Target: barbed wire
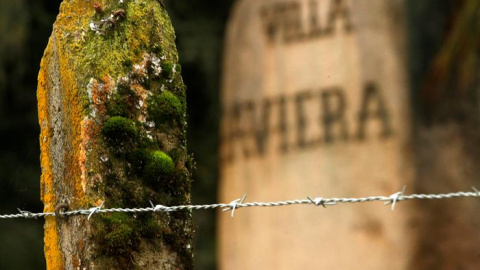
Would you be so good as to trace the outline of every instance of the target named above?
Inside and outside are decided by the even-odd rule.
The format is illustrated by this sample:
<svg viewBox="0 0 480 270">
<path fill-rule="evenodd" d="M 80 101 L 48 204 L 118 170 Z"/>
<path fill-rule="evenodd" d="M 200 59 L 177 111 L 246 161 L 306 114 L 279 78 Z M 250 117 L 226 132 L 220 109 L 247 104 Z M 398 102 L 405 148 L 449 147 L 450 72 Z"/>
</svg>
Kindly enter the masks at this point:
<svg viewBox="0 0 480 270">
<path fill-rule="evenodd" d="M 31 219 L 51 217 L 57 217 L 64 218 L 75 215 L 88 215 L 88 220 L 95 214 L 120 212 L 129 213 L 154 212 L 170 212 L 188 210 L 201 210 L 216 209 L 220 208 L 224 211 L 231 211 L 231 217 L 233 217 L 236 210 L 240 208 L 257 207 L 277 207 L 293 205 L 310 204 L 324 207 L 337 205 L 343 203 L 362 203 L 378 201 L 384 202 L 385 205 L 391 205 L 392 212 L 398 202 L 409 200 L 438 200 L 464 197 L 465 198 L 480 197 L 480 191 L 472 186 L 473 191 L 467 192 L 458 192 L 438 194 L 415 194 L 405 195 L 405 186 L 402 191 L 393 194 L 388 196 L 374 196 L 355 198 L 326 198 L 320 197 L 301 199 L 270 202 L 245 202 L 246 195 L 229 203 L 208 204 L 200 205 L 187 205 L 167 206 L 158 204 L 156 205 L 150 202 L 150 207 L 138 208 L 103 208 L 103 202 L 100 206 L 92 207 L 88 209 L 81 209 L 69 211 L 61 211 L 68 210 L 68 205 L 64 204 L 58 204 L 54 212 L 34 213 L 18 209 L 19 213 L 15 214 L 8 214 L 0 215 L 0 219 L 13 219 L 20 218 Z"/>
</svg>

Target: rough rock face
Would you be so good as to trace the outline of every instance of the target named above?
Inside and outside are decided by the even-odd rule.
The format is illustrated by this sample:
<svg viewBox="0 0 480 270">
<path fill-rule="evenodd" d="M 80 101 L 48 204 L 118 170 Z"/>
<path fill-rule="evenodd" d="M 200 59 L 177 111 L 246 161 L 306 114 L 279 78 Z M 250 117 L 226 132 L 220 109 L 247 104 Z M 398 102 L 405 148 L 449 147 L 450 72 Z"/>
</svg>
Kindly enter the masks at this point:
<svg viewBox="0 0 480 270">
<path fill-rule="evenodd" d="M 42 176 L 41 180 L 42 196 L 46 211 L 52 212 L 58 204 L 65 203 L 72 209 L 83 209 L 101 205 L 105 207 L 146 207 L 151 201 L 157 204 L 172 205 L 189 203 L 190 181 L 189 167 L 191 163 L 186 150 L 186 110 L 185 91 L 174 41 L 175 36 L 169 17 L 160 3 L 155 0 L 105 0 L 96 2 L 81 0 L 67 0 L 62 3 L 48 46 L 45 51 L 39 76 L 38 93 Z M 86 216 L 72 216 L 65 219 L 47 218 L 45 225 L 45 250 L 48 269 L 192 269 L 192 229 L 191 212 L 137 214 L 113 213 L 92 216 L 88 221 Z"/>
</svg>

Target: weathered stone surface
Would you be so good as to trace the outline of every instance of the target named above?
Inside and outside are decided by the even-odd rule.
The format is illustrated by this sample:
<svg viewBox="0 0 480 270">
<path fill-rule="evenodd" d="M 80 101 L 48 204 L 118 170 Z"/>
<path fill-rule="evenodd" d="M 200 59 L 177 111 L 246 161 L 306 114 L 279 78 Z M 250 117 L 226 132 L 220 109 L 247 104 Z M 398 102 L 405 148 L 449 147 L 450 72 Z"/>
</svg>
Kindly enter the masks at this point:
<svg viewBox="0 0 480 270">
<path fill-rule="evenodd" d="M 237 3 L 229 25 L 226 42 L 222 103 L 223 107 L 221 157 L 221 201 L 230 201 L 247 193 L 249 201 L 271 201 L 312 197 L 357 197 L 398 192 L 404 185 L 412 186 L 413 168 L 410 138 L 411 134 L 409 91 L 406 75 L 406 64 L 403 1 L 293 0 L 288 1 L 270 0 L 244 0 Z M 406 202 L 394 212 L 380 203 L 364 205 L 336 206 L 327 209 L 303 206 L 268 209 L 241 209 L 235 212 L 234 220 L 228 215 L 220 215 L 220 269 L 409 269 L 411 246 L 410 202 Z"/>
<path fill-rule="evenodd" d="M 71 209 L 89 208 L 104 203 L 104 207 L 143 207 L 149 205 L 149 199 L 158 204 L 173 205 L 189 203 L 190 177 L 185 137 L 186 121 L 185 87 L 182 80 L 174 41 L 175 35 L 166 11 L 157 0 L 107 0 L 101 1 L 69 0 L 63 2 L 41 65 L 38 88 L 39 121 L 41 132 L 42 199 L 45 205 L 45 211 L 54 211 L 56 204 L 67 203 Z M 156 214 L 132 214 L 116 213 L 92 216 L 88 221 L 86 216 L 74 216 L 64 219 L 47 218 L 45 225 L 45 249 L 48 269 L 192 269 L 192 253 L 191 246 L 193 231 L 190 212 Z"/>
</svg>

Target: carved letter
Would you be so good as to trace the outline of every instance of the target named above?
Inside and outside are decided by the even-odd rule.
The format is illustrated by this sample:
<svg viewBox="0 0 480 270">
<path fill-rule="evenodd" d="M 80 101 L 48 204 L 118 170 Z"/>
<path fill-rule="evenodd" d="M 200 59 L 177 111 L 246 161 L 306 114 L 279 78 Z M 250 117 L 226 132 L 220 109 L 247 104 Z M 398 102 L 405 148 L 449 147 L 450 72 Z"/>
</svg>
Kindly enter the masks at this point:
<svg viewBox="0 0 480 270">
<path fill-rule="evenodd" d="M 287 116 L 286 99 L 283 95 L 278 98 L 279 108 L 279 122 L 280 120 L 279 126 L 279 130 L 281 138 L 280 151 L 283 153 L 285 153 L 289 150 L 288 145 L 288 137 Z"/>
<path fill-rule="evenodd" d="M 296 111 L 297 121 L 297 145 L 299 149 L 311 147 L 315 144 L 315 140 L 307 140 L 306 136 L 307 124 L 307 120 L 305 115 L 304 106 L 304 102 L 312 98 L 312 92 L 302 92 L 297 94 L 295 98 Z"/>
<path fill-rule="evenodd" d="M 321 36 L 323 32 L 322 26 L 320 25 L 320 21 L 318 17 L 319 10 L 318 9 L 318 0 L 310 0 L 308 10 L 309 8 L 309 21 L 310 19 L 309 32 L 310 38 L 313 38 Z"/>
<path fill-rule="evenodd" d="M 284 5 L 284 12 L 282 13 L 284 20 L 285 25 L 284 26 L 284 39 L 285 43 L 293 42 L 302 40 L 305 36 L 303 31 L 301 7 L 298 2 L 289 2 Z"/>
<path fill-rule="evenodd" d="M 328 20 L 326 30 L 325 28 L 326 33 L 331 34 L 333 33 L 336 25 L 336 21 L 342 18 L 343 16 L 344 23 L 344 27 L 345 31 L 350 32 L 352 29 L 351 17 L 349 7 L 345 0 L 332 0 L 330 4 L 330 7 Z"/>
<path fill-rule="evenodd" d="M 270 125 L 270 113 L 272 102 L 266 98 L 261 106 L 257 106 L 260 111 L 260 123 L 256 123 L 255 119 L 250 123 L 255 124 L 254 128 L 253 126 L 257 152 L 260 156 L 264 154 L 266 149 L 266 146 L 268 142 L 269 131 Z"/>
<path fill-rule="evenodd" d="M 277 35 L 279 31 L 280 31 L 282 26 L 281 23 L 281 17 L 283 16 L 278 16 L 279 11 L 283 11 L 276 5 L 274 6 L 265 6 L 261 8 L 260 13 L 261 20 L 263 24 L 265 35 L 270 43 L 274 43 Z"/>
<path fill-rule="evenodd" d="M 252 101 L 248 101 L 244 103 L 240 103 L 236 102 L 233 105 L 231 117 L 231 123 L 228 125 L 231 127 L 230 134 L 230 144 L 232 144 L 232 155 L 235 155 L 235 149 L 234 144 L 237 143 L 239 144 L 245 157 L 248 158 L 251 154 L 248 148 L 248 131 L 245 126 L 246 121 L 245 121 L 244 117 L 246 117 L 248 112 L 252 110 L 254 105 Z"/>
<path fill-rule="evenodd" d="M 366 84 L 363 95 L 363 99 L 359 114 L 358 115 L 359 122 L 357 134 L 357 138 L 360 140 L 364 140 L 365 136 L 367 121 L 371 118 L 377 118 L 381 121 L 382 125 L 382 130 L 380 136 L 384 138 L 388 137 L 392 135 L 392 129 L 390 121 L 390 117 L 386 107 L 386 105 L 376 85 L 370 82 Z M 372 111 L 370 107 L 374 105 L 376 110 Z"/>
<path fill-rule="evenodd" d="M 346 105 L 344 94 L 341 90 L 337 88 L 333 88 L 322 93 L 322 101 L 323 111 L 322 120 L 324 128 L 324 141 L 329 144 L 335 140 L 335 136 L 333 130 L 334 125 L 337 124 L 339 131 L 339 137 L 345 141 L 348 139 L 348 135 L 347 124 L 345 117 L 345 113 Z"/>
</svg>

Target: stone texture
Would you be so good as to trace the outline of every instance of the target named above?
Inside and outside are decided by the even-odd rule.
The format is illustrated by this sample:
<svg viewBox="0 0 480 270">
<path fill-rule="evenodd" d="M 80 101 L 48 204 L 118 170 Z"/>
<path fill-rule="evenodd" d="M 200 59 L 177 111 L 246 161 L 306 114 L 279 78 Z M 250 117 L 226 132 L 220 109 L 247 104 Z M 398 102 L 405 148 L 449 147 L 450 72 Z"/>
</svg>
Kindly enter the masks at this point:
<svg viewBox="0 0 480 270">
<path fill-rule="evenodd" d="M 407 81 L 403 1 L 292 0 L 288 1 L 267 0 L 263 1 L 245 0 L 238 1 L 230 19 L 226 41 L 222 102 L 223 109 L 221 154 L 222 158 L 220 201 L 230 201 L 248 193 L 247 201 L 270 201 L 311 197 L 358 197 L 396 193 L 405 185 L 411 187 L 414 174 L 412 156 L 409 90 Z M 228 215 L 220 215 L 219 229 L 220 237 L 220 269 L 407 269 L 410 263 L 412 248 L 411 202 L 405 202 L 393 212 L 381 203 L 364 205 L 336 206 L 327 208 L 306 206 L 265 209 L 241 209 L 236 211 L 234 220 Z"/>
<path fill-rule="evenodd" d="M 86 209 L 104 203 L 104 207 L 143 207 L 149 205 L 149 201 L 167 205 L 186 204 L 190 202 L 190 160 L 186 153 L 185 91 L 175 45 L 175 34 L 165 9 L 155 0 L 117 1 L 111 0 L 97 1 L 101 8 L 94 8 L 94 1 L 70 0 L 63 2 L 41 64 L 38 87 L 38 97 L 42 169 L 41 188 L 45 211 L 52 212 L 59 203 L 67 203 L 71 209 Z M 192 241 L 193 231 L 190 212 L 156 214 L 131 214 L 117 213 L 93 216 L 89 221 L 86 216 L 73 216 L 66 219 L 47 218 L 45 225 L 45 250 L 48 269 L 192 269 Z"/>
<path fill-rule="evenodd" d="M 458 18 L 453 21 L 444 45 L 433 60 L 429 71 L 409 70 L 413 86 L 408 85 L 406 61 L 410 59 L 416 65 L 431 54 L 419 49 L 418 36 L 432 30 L 428 27 L 419 31 L 411 24 L 412 50 L 406 53 L 405 1 L 292 0 L 288 1 L 267 0 L 263 1 L 243 0 L 237 2 L 230 21 L 226 41 L 222 98 L 223 112 L 221 134 L 221 201 L 230 201 L 248 193 L 248 201 L 270 201 L 311 197 L 358 197 L 393 194 L 406 185 L 408 193 L 446 193 L 478 187 L 480 172 L 476 165 L 479 153 L 478 78 L 466 85 L 465 78 L 474 73 L 474 64 L 469 69 L 459 68 L 477 56 L 473 52 L 476 42 L 471 39 L 471 23 L 475 17 L 476 1 L 466 1 Z M 322 207 L 301 207 L 261 209 L 240 209 L 235 212 L 235 218 L 222 214 L 219 221 L 220 269 L 478 269 L 480 265 L 478 243 L 480 238 L 478 209 L 480 202 L 474 199 L 453 199 L 441 201 L 408 201 L 397 205 L 395 212 L 379 203 L 375 204 Z M 421 22 L 430 19 L 416 13 L 419 5 L 426 9 L 438 3 L 410 3 L 411 17 Z"/>
</svg>

